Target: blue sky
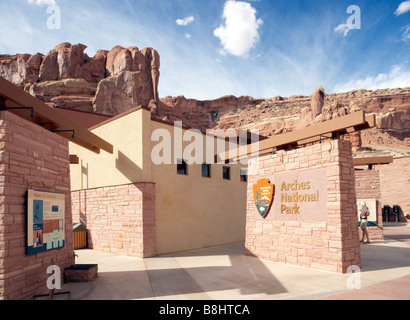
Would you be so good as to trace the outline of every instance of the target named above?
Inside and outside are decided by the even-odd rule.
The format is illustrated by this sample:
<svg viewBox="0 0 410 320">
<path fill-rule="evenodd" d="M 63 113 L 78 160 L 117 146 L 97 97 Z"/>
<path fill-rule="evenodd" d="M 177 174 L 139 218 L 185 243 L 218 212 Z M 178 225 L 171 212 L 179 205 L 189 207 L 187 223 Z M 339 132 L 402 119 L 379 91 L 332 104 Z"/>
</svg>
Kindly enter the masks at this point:
<svg viewBox="0 0 410 320">
<path fill-rule="evenodd" d="M 62 42 L 82 43 L 88 46 L 86 52 L 92 57 L 98 49 L 108 50 L 117 45 L 155 48 L 161 57 L 160 97 L 183 95 L 188 98 L 203 99 L 214 99 L 226 95 L 261 97 L 268 98 L 276 96 L 309 95 L 321 84 L 327 93 L 342 92 L 358 89 L 370 89 L 403 87 L 410 86 L 410 1 L 376 0 L 337 1 L 267 0 L 238 1 L 230 0 L 63 0 L 0 0 L 0 54 L 31 53 L 46 53 Z M 56 13 L 50 5 L 56 6 L 60 12 L 61 24 L 57 30 L 46 24 Z M 347 12 L 352 4 L 356 10 Z"/>
</svg>

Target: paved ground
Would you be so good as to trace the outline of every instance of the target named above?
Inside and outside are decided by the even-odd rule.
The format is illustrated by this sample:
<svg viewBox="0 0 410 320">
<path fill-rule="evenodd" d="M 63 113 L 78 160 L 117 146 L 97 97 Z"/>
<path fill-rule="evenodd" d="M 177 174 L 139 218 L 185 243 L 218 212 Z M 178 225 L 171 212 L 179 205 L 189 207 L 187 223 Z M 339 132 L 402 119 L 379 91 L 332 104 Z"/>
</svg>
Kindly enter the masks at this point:
<svg viewBox="0 0 410 320">
<path fill-rule="evenodd" d="M 406 227 L 406 224 L 398 223 L 388 223 L 384 229 L 385 241 L 382 243 L 377 243 L 374 247 L 371 243 L 369 247 L 362 247 L 363 273 L 371 275 L 376 268 L 380 268 L 380 281 L 372 285 L 364 286 L 359 290 L 350 290 L 329 296 L 323 299 L 331 300 L 410 300 L 410 274 L 403 276 L 400 270 L 400 266 L 409 267 L 410 245 L 410 229 Z M 384 276 L 388 274 L 393 274 L 397 272 L 398 277 L 385 281 Z"/>
<path fill-rule="evenodd" d="M 381 299 L 410 300 L 410 230 L 404 226 L 393 224 L 385 228 L 386 241 L 376 241 L 362 246 L 362 261 L 363 267 L 360 273 L 361 290 L 349 290 L 348 285 L 352 275 L 341 275 L 267 261 L 244 255 L 244 244 L 240 243 L 157 257 L 143 260 L 136 258 L 121 256 L 90 250 L 77 250 L 78 257 L 76 262 L 80 264 L 98 264 L 99 276 L 96 280 L 86 283 L 68 283 L 63 286 L 62 291 L 69 291 L 71 294 L 56 296 L 56 299 L 87 300 L 128 300 L 132 299 L 163 300 L 269 300 L 292 299 L 302 300 L 323 299 L 365 299 L 376 300 Z"/>
</svg>

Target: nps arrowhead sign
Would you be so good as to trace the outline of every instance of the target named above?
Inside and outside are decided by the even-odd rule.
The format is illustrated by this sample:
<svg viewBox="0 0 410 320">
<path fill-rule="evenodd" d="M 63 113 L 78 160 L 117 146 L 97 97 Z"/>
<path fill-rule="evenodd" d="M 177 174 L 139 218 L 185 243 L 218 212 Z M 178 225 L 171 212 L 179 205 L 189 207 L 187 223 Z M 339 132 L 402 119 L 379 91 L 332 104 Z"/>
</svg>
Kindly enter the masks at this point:
<svg viewBox="0 0 410 320">
<path fill-rule="evenodd" d="M 273 200 L 274 196 L 275 186 L 270 183 L 269 179 L 260 179 L 253 187 L 254 198 L 257 209 L 262 218 L 266 218 L 266 217 L 270 210 Z"/>
</svg>

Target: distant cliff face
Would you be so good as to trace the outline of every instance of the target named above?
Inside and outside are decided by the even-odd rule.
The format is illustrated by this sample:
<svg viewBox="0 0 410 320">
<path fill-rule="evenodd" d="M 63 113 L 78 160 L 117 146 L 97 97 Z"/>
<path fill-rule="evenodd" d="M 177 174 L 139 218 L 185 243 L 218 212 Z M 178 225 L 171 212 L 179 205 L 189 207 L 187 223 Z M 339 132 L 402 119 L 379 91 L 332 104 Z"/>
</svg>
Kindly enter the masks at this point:
<svg viewBox="0 0 410 320">
<path fill-rule="evenodd" d="M 188 125 L 204 130 L 212 128 L 217 129 L 239 128 L 249 130 L 256 129 L 263 136 L 272 136 L 292 131 L 312 124 L 348 114 L 355 111 L 363 110 L 367 113 L 376 113 L 377 128 L 366 130 L 348 137 L 352 141 L 354 148 L 368 147 L 386 149 L 398 149 L 396 155 L 410 155 L 410 88 L 377 90 L 377 91 L 360 90 L 337 94 L 325 94 L 324 88 L 320 87 L 310 96 L 293 96 L 288 98 L 278 97 L 263 99 L 259 98 L 226 96 L 212 101 L 200 101 L 178 97 L 168 97 L 161 99 L 161 115 L 167 119 L 173 120 L 177 117 Z"/>
<path fill-rule="evenodd" d="M 81 44 L 73 45 L 69 43 L 62 43 L 45 55 L 38 53 L 34 55 L 20 54 L 14 56 L 0 55 L 0 76 L 22 87 L 36 97 L 54 106 L 112 115 L 118 114 L 138 105 L 148 106 L 158 102 L 158 91 L 160 60 L 158 52 L 151 48 L 147 48 L 140 51 L 137 47 L 125 48 L 118 46 L 109 51 L 99 50 L 93 58 L 84 53 L 86 46 Z"/>
<path fill-rule="evenodd" d="M 360 90 L 338 94 L 326 94 L 324 87 L 318 87 L 311 96 L 302 96 L 261 98 L 226 96 L 215 100 L 201 101 L 186 98 L 182 96 L 159 99 L 158 88 L 160 73 L 160 57 L 157 51 L 151 48 L 140 50 L 136 47 L 125 48 L 117 46 L 109 51 L 99 50 L 93 58 L 84 53 L 86 46 L 81 44 L 74 45 L 62 43 L 45 55 L 39 53 L 35 54 L 0 55 L 0 76 L 24 88 L 27 92 L 53 106 L 111 115 L 116 115 L 137 106 L 142 105 L 150 108 L 154 117 L 170 121 L 181 120 L 185 125 L 203 130 L 210 129 L 257 129 L 261 135 L 272 136 L 288 132 L 359 110 L 377 114 L 377 128 L 348 136 L 355 150 L 361 147 L 384 148 L 399 150 L 399 154 L 410 155 L 410 88 L 377 90 L 377 91 Z"/>
</svg>

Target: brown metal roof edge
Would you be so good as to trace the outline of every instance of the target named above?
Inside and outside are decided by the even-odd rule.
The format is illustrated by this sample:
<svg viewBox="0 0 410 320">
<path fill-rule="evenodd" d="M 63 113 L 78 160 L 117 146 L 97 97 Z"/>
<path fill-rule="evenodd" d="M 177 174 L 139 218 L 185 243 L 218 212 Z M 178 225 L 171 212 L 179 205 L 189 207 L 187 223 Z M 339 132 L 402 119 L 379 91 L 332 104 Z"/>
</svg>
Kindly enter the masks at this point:
<svg viewBox="0 0 410 320">
<path fill-rule="evenodd" d="M 149 111 L 150 111 L 150 109 L 144 106 L 140 105 L 115 116 L 112 116 L 111 118 L 104 121 L 96 125 L 89 128 L 90 131 L 105 125 L 111 122 L 119 119 L 142 109 Z"/>
<path fill-rule="evenodd" d="M 7 110 L 29 121 L 37 124 L 77 144 L 97 153 L 102 149 L 109 153 L 113 153 L 113 146 L 106 141 L 91 132 L 76 122 L 66 117 L 61 113 L 31 95 L 2 77 L 0 77 L 0 95 L 4 100 L 4 104 Z M 32 109 L 29 111 L 20 110 L 17 108 Z M 65 131 L 72 131 L 70 134 Z M 16 108 L 18 109 L 9 109 L 11 108 Z"/>
<path fill-rule="evenodd" d="M 114 117 L 112 116 L 106 115 L 101 113 L 97 113 L 89 111 L 73 109 L 63 107 L 59 106 L 53 106 L 53 109 L 61 109 L 75 112 L 87 114 L 99 116 L 110 118 Z"/>
</svg>

